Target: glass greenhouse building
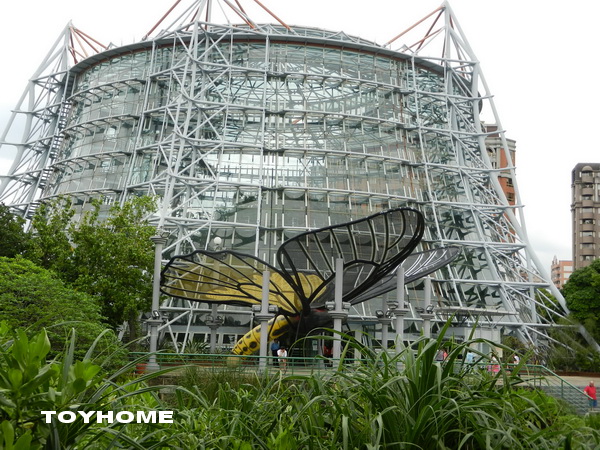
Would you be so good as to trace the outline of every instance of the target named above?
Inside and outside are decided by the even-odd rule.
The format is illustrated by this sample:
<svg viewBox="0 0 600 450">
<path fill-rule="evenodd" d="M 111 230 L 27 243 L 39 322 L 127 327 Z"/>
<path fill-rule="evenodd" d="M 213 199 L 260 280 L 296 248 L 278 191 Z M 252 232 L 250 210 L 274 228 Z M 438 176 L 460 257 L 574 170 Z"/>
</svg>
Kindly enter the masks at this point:
<svg viewBox="0 0 600 450">
<path fill-rule="evenodd" d="M 27 95 L 45 102 L 44 111 L 29 122 L 26 137 L 18 144 L 14 164 L 0 186 L 0 199 L 24 216 L 30 217 L 39 202 L 67 195 L 81 211 L 93 199 L 102 198 L 106 208 L 134 196 L 157 195 L 161 206 L 149 220 L 169 235 L 163 259 L 214 246 L 249 254 L 275 265 L 274 255 L 281 243 L 305 231 L 359 219 L 384 210 L 406 206 L 422 211 L 427 224 L 419 250 L 451 245 L 460 246 L 460 257 L 434 274 L 431 303 L 435 305 L 436 325 L 455 313 L 455 335 L 463 338 L 477 320 L 481 336 L 498 340 L 501 334 L 512 334 L 532 344 L 547 339 L 545 329 L 565 313 L 564 303 L 543 272 L 523 230 L 520 200 L 509 202 L 497 179 L 507 172 L 517 188 L 511 154 L 478 63 L 464 40 L 448 5 L 438 11 L 448 40 L 454 40 L 461 54 L 430 57 L 415 49 L 397 50 L 339 32 L 279 25 L 233 26 L 193 21 L 130 45 L 105 49 L 83 60 L 68 64 L 64 72 L 48 66 Z M 172 317 L 161 329 L 172 339 L 181 342 L 207 338 L 206 318 L 216 312 L 208 306 L 167 298 L 162 309 Z M 217 311 L 225 320 L 218 333 L 225 347 L 247 331 L 252 321 L 252 311 L 224 306 Z M 386 297 L 353 306 L 348 321 L 350 329 L 379 332 L 378 310 L 386 309 Z M 408 313 L 404 333 L 415 336 L 420 332 L 424 302 L 423 281 L 407 285 Z M 493 113 L 508 166 L 496 168 L 485 142 L 489 134 L 481 120 L 482 107 Z M 537 297 L 541 287 L 553 292 L 559 303 Z M 23 101 L 14 117 L 27 111 Z M 5 135 L 0 145 L 10 147 Z"/>
</svg>

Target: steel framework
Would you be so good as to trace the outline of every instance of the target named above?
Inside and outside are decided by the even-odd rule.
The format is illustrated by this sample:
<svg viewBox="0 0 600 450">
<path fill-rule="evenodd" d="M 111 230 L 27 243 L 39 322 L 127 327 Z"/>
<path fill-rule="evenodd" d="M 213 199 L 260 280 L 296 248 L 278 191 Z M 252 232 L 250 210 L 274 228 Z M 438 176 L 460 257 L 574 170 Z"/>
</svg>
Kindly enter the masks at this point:
<svg viewBox="0 0 600 450">
<path fill-rule="evenodd" d="M 545 329 L 567 313 L 564 301 L 549 279 L 528 241 L 510 150 L 480 65 L 447 3 L 383 46 L 342 33 L 306 28 L 292 28 L 268 11 L 276 24 L 256 25 L 237 3 L 222 1 L 244 24 L 211 24 L 213 0 L 194 1 L 180 16 L 170 11 L 152 31 L 169 18 L 174 19 L 164 30 L 137 43 L 117 48 L 106 48 L 79 61 L 71 59 L 75 36 L 84 36 L 68 26 L 32 79 L 0 142 L 1 150 L 16 148 L 14 164 L 0 186 L 0 199 L 28 218 L 39 202 L 68 194 L 80 210 L 93 198 L 103 198 L 106 205 L 140 195 L 158 195 L 161 207 L 149 220 L 169 236 L 162 258 L 214 247 L 215 237 L 228 249 L 249 253 L 272 265 L 280 243 L 305 231 L 355 220 L 385 209 L 410 206 L 425 214 L 425 233 L 419 250 L 458 245 L 462 253 L 450 266 L 437 272 L 434 289 L 439 320 L 450 312 L 459 312 L 463 331 L 476 321 L 495 338 L 499 328 L 533 344 L 548 341 Z M 219 311 L 178 299 L 167 299 L 162 309 L 170 315 L 162 328 L 184 345 L 217 314 L 229 317 L 219 329 L 223 334 L 240 334 L 251 325 L 251 312 L 224 308 Z M 508 167 L 493 166 L 485 140 L 490 134 L 481 120 L 482 108 L 491 110 Z M 423 282 L 408 288 L 411 314 L 405 321 L 408 331 L 417 332 L 424 298 Z M 350 322 L 367 324 L 381 304 L 364 303 L 351 310 Z M 508 173 L 515 188 L 516 202 L 509 202 L 497 178 Z M 15 117 L 24 117 L 22 137 L 12 144 L 6 138 L 15 128 Z M 394 49 L 395 42 L 418 32 L 413 44 Z M 556 301 L 543 295 L 541 288 L 551 292 Z"/>
</svg>

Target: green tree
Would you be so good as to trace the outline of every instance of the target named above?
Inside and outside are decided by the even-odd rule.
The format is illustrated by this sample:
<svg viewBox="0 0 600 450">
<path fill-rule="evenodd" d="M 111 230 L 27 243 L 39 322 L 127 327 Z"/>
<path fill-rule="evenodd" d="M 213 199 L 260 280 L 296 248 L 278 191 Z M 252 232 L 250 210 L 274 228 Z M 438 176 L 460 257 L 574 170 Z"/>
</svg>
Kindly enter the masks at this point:
<svg viewBox="0 0 600 450">
<path fill-rule="evenodd" d="M 136 339 L 139 332 L 139 313 L 150 310 L 152 295 L 152 280 L 154 259 L 153 244 L 149 238 L 155 234 L 155 228 L 149 225 L 145 219 L 155 208 L 155 201 L 149 197 L 140 197 L 127 202 L 122 206 L 112 206 L 106 219 L 100 216 L 100 203 L 94 203 L 94 208 L 84 216 L 80 222 L 71 226 L 69 231 L 74 247 L 72 259 L 75 277 L 72 281 L 76 287 L 94 296 L 100 302 L 102 313 L 113 328 L 128 321 L 130 341 Z"/>
<path fill-rule="evenodd" d="M 559 327 L 553 327 L 549 330 L 549 334 L 558 344 L 554 345 L 552 350 L 548 355 L 550 365 L 556 369 L 567 370 L 576 370 L 595 371 L 600 370 L 600 355 L 590 343 L 593 338 L 597 343 L 600 339 L 600 332 L 597 325 L 600 318 L 600 260 L 596 260 L 586 267 L 573 272 L 562 290 L 563 295 L 570 313 L 568 319 L 558 322 Z M 569 348 L 563 348 L 563 344 Z"/>
<path fill-rule="evenodd" d="M 577 270 L 573 272 L 563 288 L 563 293 L 568 307 L 574 318 L 583 323 L 591 319 L 595 322 L 600 319 L 600 259 L 597 259 L 588 266 Z"/>
<path fill-rule="evenodd" d="M 115 328 L 125 322 L 129 323 L 129 340 L 135 340 L 139 334 L 139 314 L 150 309 L 152 292 L 153 258 L 153 243 L 149 238 L 155 234 L 155 229 L 147 223 L 146 217 L 155 209 L 155 200 L 147 196 L 133 199 L 122 205 L 114 205 L 107 211 L 100 202 L 93 202 L 90 209 L 78 219 L 69 200 L 64 200 L 41 206 L 33 221 L 34 235 L 33 244 L 27 256 L 38 264 L 55 272 L 65 281 L 71 284 L 77 289 L 94 297 L 100 306 L 102 314 L 110 326 Z"/>
<path fill-rule="evenodd" d="M 25 231 L 24 228 L 25 220 L 13 214 L 8 207 L 3 204 L 0 204 L 0 228 L 2 231 L 2 239 L 0 239 L 0 256 L 7 257 L 14 257 L 23 253 L 27 250 L 30 239 L 30 234 Z"/>
<path fill-rule="evenodd" d="M 88 347 L 105 328 L 98 304 L 90 295 L 70 288 L 52 272 L 38 266 L 30 261 L 20 257 L 15 259 L 0 257 L 0 321 L 5 321 L 12 329 L 27 328 L 31 333 L 46 328 L 55 346 L 54 352 L 61 350 L 72 329 L 75 329 L 81 344 Z M 115 349 L 118 345 L 114 332 L 105 336 L 104 343 L 107 348 Z"/>
<path fill-rule="evenodd" d="M 541 319 L 550 322 L 556 321 L 558 316 L 556 315 L 555 311 L 562 311 L 562 307 L 556 298 L 552 294 L 549 290 L 545 289 L 540 289 L 535 292 L 536 304 L 536 312 Z"/>
<path fill-rule="evenodd" d="M 41 204 L 32 220 L 33 237 L 25 256 L 41 267 L 55 271 L 63 280 L 70 281 L 73 277 L 71 260 L 73 249 L 68 232 L 74 213 L 70 199 L 61 199 L 55 202 Z"/>
</svg>

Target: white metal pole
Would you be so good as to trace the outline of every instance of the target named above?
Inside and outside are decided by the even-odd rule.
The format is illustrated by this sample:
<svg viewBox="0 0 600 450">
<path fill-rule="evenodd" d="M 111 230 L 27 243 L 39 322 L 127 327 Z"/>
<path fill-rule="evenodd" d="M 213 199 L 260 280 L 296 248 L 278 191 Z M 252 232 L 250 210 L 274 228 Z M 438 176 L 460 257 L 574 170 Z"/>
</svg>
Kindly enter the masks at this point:
<svg viewBox="0 0 600 450">
<path fill-rule="evenodd" d="M 428 309 L 431 304 L 431 297 L 432 285 L 430 277 L 426 277 L 424 281 L 424 304 L 425 312 L 421 314 L 423 321 L 423 335 L 428 338 L 432 337 L 431 336 L 431 319 L 433 318 L 433 314 L 430 312 L 428 312 Z"/>
<path fill-rule="evenodd" d="M 333 360 L 339 361 L 341 354 L 341 341 L 339 335 L 342 330 L 343 306 L 343 264 L 344 262 L 342 258 L 337 258 L 335 262 L 335 289 L 334 294 L 335 308 L 332 314 L 334 321 L 334 329 L 338 335 L 333 342 Z"/>
<path fill-rule="evenodd" d="M 396 324 L 395 322 L 396 334 L 396 351 L 398 354 L 401 350 L 404 336 L 404 316 L 407 312 L 404 305 L 405 303 L 405 288 L 404 284 L 405 274 L 403 266 L 399 266 L 396 272 L 397 276 L 396 279 L 397 283 L 396 292 L 397 308 L 395 312 Z"/>
<path fill-rule="evenodd" d="M 150 238 L 155 245 L 154 261 L 153 284 L 151 310 L 151 317 L 147 322 L 150 328 L 150 344 L 149 348 L 150 354 L 147 366 L 147 370 L 151 372 L 159 370 L 159 366 L 156 359 L 156 355 L 158 344 L 158 335 L 159 327 L 162 323 L 160 311 L 160 280 L 162 260 L 162 250 L 168 238 L 158 234 Z"/>
<path fill-rule="evenodd" d="M 383 312 L 383 316 L 379 318 L 381 325 L 381 345 L 383 349 L 388 349 L 389 329 L 389 324 L 391 323 L 391 319 L 388 314 L 389 307 L 387 294 L 384 294 L 382 301 Z"/>
<path fill-rule="evenodd" d="M 218 304 L 211 304 L 211 312 L 212 320 L 207 324 L 210 328 L 210 353 L 214 355 L 216 351 L 217 337 L 217 330 L 219 327 L 219 322 L 217 318 L 218 316 Z"/>
<path fill-rule="evenodd" d="M 260 338 L 260 345 L 259 354 L 260 358 L 259 363 L 259 370 L 263 371 L 266 367 L 268 350 L 268 323 L 271 316 L 269 312 L 269 298 L 270 276 L 270 271 L 266 270 L 263 273 L 261 308 L 260 313 L 256 315 L 261 325 Z"/>
</svg>

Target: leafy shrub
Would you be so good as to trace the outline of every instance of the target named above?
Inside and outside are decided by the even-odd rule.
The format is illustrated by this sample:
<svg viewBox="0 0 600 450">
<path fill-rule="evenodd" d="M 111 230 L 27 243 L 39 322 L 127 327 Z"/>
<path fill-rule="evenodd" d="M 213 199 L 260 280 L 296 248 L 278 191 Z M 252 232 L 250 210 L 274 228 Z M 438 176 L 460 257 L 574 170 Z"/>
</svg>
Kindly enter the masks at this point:
<svg viewBox="0 0 600 450">
<path fill-rule="evenodd" d="M 161 374 L 160 372 L 140 378 L 118 382 L 126 373 L 131 372 L 131 365 L 125 366 L 107 377 L 100 366 L 90 359 L 101 336 L 92 344 L 82 359 L 75 359 L 76 333 L 72 332 L 70 340 L 63 353 L 47 361 L 51 348 L 51 344 L 45 329 L 30 337 L 21 329 L 12 331 L 4 321 L 0 326 L 0 429 L 3 433 L 4 442 L 0 441 L 0 448 L 70 448 L 107 448 L 109 441 L 131 443 L 127 425 L 118 423 L 105 425 L 77 420 L 71 423 L 61 423 L 54 417 L 51 423 L 46 423 L 40 411 L 117 411 L 128 408 L 134 401 L 137 408 L 156 409 L 161 405 L 155 396 L 147 394 L 158 389 L 146 386 L 145 381 Z M 138 437 L 152 436 L 152 424 L 146 424 L 145 428 Z"/>
<path fill-rule="evenodd" d="M 27 328 L 31 334 L 45 329 L 51 343 L 50 356 L 54 356 L 61 352 L 73 329 L 75 329 L 78 342 L 75 356 L 82 359 L 86 350 L 99 335 L 103 335 L 96 347 L 98 351 L 105 354 L 112 354 L 121 347 L 114 332 L 106 332 L 99 306 L 93 297 L 70 288 L 50 271 L 37 266 L 30 261 L 19 257 L 14 259 L 0 257 L 0 321 L 6 321 L 11 329 Z M 124 363 L 122 358 L 118 363 Z M 125 352 L 121 350 L 123 357 Z"/>
<path fill-rule="evenodd" d="M 473 344 L 492 343 L 479 339 L 459 343 L 447 342 L 444 338 L 445 328 L 438 339 L 421 338 L 413 346 L 401 349 L 397 355 L 394 351 L 376 352 L 358 342 L 352 336 L 343 336 L 346 346 L 338 370 L 320 375 L 266 377 L 256 383 L 233 383 L 231 379 L 213 385 L 207 372 L 197 371 L 190 389 L 178 392 L 180 418 L 175 425 L 177 439 L 183 447 L 219 448 L 291 448 L 324 449 L 382 448 L 465 448 L 541 448 L 552 449 L 570 445 L 574 447 L 600 444 L 600 434 L 589 427 L 584 426 L 579 418 L 568 415 L 562 404 L 540 392 L 525 389 L 516 371 L 509 372 L 502 369 L 497 373 L 489 373 L 475 365 L 466 365 L 464 356 Z M 448 349 L 448 357 L 444 362 L 436 361 L 436 355 L 441 347 Z M 485 368 L 492 355 L 478 354 Z M 346 356 L 359 352 L 360 360 L 346 360 Z M 211 386 L 208 393 L 201 385 Z M 334 339 L 320 335 L 317 339 Z"/>
<path fill-rule="evenodd" d="M 489 343 L 480 339 L 456 343 L 444 339 L 445 327 L 437 339 L 421 338 L 413 346 L 393 351 L 375 352 L 349 336 L 343 336 L 345 345 L 340 365 L 319 375 L 258 375 L 244 372 L 238 367 L 226 367 L 215 370 L 187 368 L 168 405 L 155 394 L 163 386 L 149 386 L 145 383 L 162 372 L 136 378 L 128 376 L 135 361 L 107 377 L 90 358 L 94 344 L 81 360 L 74 359 L 75 339 L 73 335 L 61 357 L 46 361 L 51 345 L 44 330 L 30 338 L 22 331 L 11 334 L 5 324 L 0 327 L 0 429 L 3 433 L 0 448 L 70 448 L 103 449 L 112 447 L 151 448 L 269 449 L 440 448 L 473 449 L 486 448 L 543 449 L 566 448 L 592 448 L 600 446 L 600 435 L 595 418 L 567 415 L 562 404 L 540 392 L 525 388 L 516 371 L 491 373 L 466 363 L 464 357 L 472 344 Z M 42 423 L 39 410 L 63 411 L 69 409 L 90 410 L 177 409 L 173 424 L 126 424 Z M 436 355 L 442 346 L 449 352 L 446 361 L 436 361 Z M 478 353 L 485 367 L 492 356 Z M 360 353 L 361 358 L 349 360 L 346 355 Z M 335 337 L 321 336 L 317 339 L 331 339 Z"/>
</svg>

